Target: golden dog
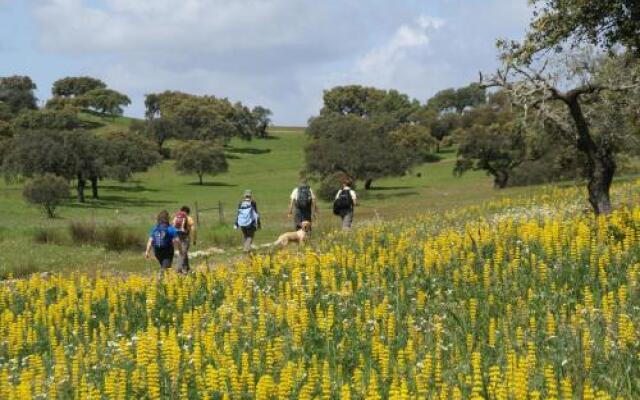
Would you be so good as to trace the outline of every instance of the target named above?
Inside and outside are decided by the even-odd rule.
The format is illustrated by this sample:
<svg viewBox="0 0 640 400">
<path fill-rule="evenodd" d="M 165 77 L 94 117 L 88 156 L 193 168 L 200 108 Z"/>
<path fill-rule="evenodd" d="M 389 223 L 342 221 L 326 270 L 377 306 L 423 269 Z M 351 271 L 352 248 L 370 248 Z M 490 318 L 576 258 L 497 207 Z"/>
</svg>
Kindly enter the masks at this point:
<svg viewBox="0 0 640 400">
<path fill-rule="evenodd" d="M 302 221 L 300 229 L 294 232 L 287 232 L 282 234 L 278 238 L 273 244 L 273 246 L 281 246 L 283 247 L 292 242 L 297 243 L 301 247 L 308 239 L 309 232 L 311 231 L 311 221 Z"/>
</svg>

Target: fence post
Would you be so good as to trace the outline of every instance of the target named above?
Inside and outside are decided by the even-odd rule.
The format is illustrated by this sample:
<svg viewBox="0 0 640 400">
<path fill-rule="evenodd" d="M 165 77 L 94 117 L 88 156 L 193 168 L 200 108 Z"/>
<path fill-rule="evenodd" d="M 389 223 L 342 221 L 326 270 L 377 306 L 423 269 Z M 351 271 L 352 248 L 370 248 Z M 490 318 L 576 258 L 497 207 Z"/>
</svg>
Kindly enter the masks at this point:
<svg viewBox="0 0 640 400">
<path fill-rule="evenodd" d="M 219 221 L 221 225 L 224 224 L 224 216 L 223 205 L 221 201 L 219 201 L 218 204 L 219 217 Z"/>
<path fill-rule="evenodd" d="M 199 214 L 198 202 L 196 200 L 195 202 L 195 212 L 196 226 L 199 228 L 200 225 Z"/>
</svg>

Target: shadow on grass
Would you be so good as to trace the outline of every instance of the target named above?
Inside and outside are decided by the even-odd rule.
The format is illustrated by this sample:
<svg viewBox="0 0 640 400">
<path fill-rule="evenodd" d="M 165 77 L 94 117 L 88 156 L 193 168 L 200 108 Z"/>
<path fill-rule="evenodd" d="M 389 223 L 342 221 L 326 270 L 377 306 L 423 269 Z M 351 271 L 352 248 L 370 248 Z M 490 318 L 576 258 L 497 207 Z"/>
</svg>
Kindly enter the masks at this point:
<svg viewBox="0 0 640 400">
<path fill-rule="evenodd" d="M 109 209 L 117 209 L 125 207 L 137 207 L 160 206 L 168 204 L 171 202 L 164 200 L 152 200 L 145 198 L 132 198 L 123 196 L 111 195 L 101 196 L 99 200 L 89 199 L 84 203 L 75 202 L 66 206 L 70 208 L 86 208 Z"/>
<path fill-rule="evenodd" d="M 428 163 L 434 163 L 442 161 L 442 160 L 446 158 L 441 154 L 443 153 L 432 153 L 434 154 L 430 154 L 426 155 L 423 161 L 423 162 Z"/>
<path fill-rule="evenodd" d="M 419 192 L 415 191 L 407 191 L 403 192 L 390 194 L 369 194 L 365 196 L 365 199 L 386 200 L 388 200 L 394 198 L 400 198 L 412 196 L 419 195 Z"/>
<path fill-rule="evenodd" d="M 96 121 L 88 121 L 84 120 L 86 121 L 81 121 L 80 125 L 82 128 L 89 129 L 95 129 L 100 128 L 105 126 L 106 124 Z"/>
<path fill-rule="evenodd" d="M 261 137 L 255 139 L 262 140 L 260 139 L 269 140 L 280 140 L 280 137 L 269 134 L 270 135 L 264 136 L 266 137 Z"/>
<path fill-rule="evenodd" d="M 221 182 L 204 182 L 201 184 L 198 182 L 192 182 L 187 184 L 192 186 L 209 187 L 237 187 L 238 185 Z"/>
<path fill-rule="evenodd" d="M 158 189 L 150 189 L 138 184 L 139 185 L 133 186 L 129 186 L 109 185 L 105 185 L 99 186 L 99 189 L 104 190 L 114 191 L 131 192 L 135 193 L 140 192 L 158 192 Z"/>
<path fill-rule="evenodd" d="M 372 186 L 367 192 L 365 189 L 364 193 L 371 192 L 379 191 L 400 190 L 412 189 L 415 187 L 411 186 Z"/>
<path fill-rule="evenodd" d="M 262 154 L 266 154 L 271 152 L 271 149 L 261 149 L 250 147 L 240 147 L 228 146 L 224 149 L 229 153 L 242 154 L 252 154 L 257 155 Z"/>
</svg>

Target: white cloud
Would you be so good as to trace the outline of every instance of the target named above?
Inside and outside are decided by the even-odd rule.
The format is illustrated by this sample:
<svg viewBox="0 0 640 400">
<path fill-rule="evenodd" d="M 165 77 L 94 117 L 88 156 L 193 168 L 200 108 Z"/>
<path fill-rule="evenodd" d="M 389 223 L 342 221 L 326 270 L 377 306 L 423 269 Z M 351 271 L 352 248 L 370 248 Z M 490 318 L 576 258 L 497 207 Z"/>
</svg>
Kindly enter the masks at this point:
<svg viewBox="0 0 640 400">
<path fill-rule="evenodd" d="M 444 24 L 443 20 L 423 15 L 420 15 L 414 23 L 401 25 L 387 43 L 370 51 L 358 62 L 357 69 L 361 74 L 374 74 L 379 77 L 384 75 L 387 79 L 403 61 L 405 61 L 409 51 L 417 51 L 427 47 L 430 41 L 430 36 L 431 31 L 437 30 Z"/>
<path fill-rule="evenodd" d="M 359 40 L 350 33 L 352 27 L 340 21 L 336 12 L 357 13 L 356 2 L 346 1 L 341 9 L 316 5 L 313 0 L 134 0 L 104 0 L 101 7 L 91 6 L 82 0 L 40 0 L 34 12 L 43 32 L 40 42 L 46 50 L 74 54 L 114 52 L 133 57 L 158 57 L 160 62 L 169 60 L 214 65 L 226 56 L 248 60 L 255 56 L 268 58 L 268 51 L 286 52 L 291 63 L 310 61 L 351 51 L 358 45 Z M 357 18 L 352 26 L 357 29 Z M 270 59 L 270 63 L 278 60 Z"/>
<path fill-rule="evenodd" d="M 357 83 L 397 89 L 422 100 L 443 88 L 467 83 L 477 76 L 477 70 L 495 67 L 495 50 L 493 44 L 496 37 L 518 35 L 524 28 L 529 14 L 525 1 L 499 0 L 436 0 L 429 2 L 389 2 L 385 0 L 258 0 L 33 0 L 33 14 L 39 33 L 39 46 L 49 54 L 64 55 L 64 59 L 82 66 L 82 72 L 100 77 L 115 88 L 129 94 L 134 103 L 127 112 L 142 116 L 144 93 L 169 89 L 224 96 L 250 104 L 261 104 L 273 109 L 275 120 L 280 123 L 305 123 L 307 118 L 318 111 L 323 90 L 339 84 Z M 59 71 L 59 76 L 69 75 L 69 71 Z"/>
</svg>

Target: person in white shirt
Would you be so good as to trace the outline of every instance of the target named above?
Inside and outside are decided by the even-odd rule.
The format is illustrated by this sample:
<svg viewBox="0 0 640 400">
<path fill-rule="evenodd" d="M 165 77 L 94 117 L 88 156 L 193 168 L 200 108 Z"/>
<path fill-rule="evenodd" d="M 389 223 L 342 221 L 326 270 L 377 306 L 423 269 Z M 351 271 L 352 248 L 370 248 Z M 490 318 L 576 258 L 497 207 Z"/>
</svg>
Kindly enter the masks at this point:
<svg viewBox="0 0 640 400">
<path fill-rule="evenodd" d="M 293 190 L 290 196 L 290 199 L 288 213 L 289 218 L 293 217 L 293 221 L 295 230 L 301 229 L 301 223 L 304 221 L 312 222 L 313 218 L 318 216 L 318 212 L 317 203 L 315 195 L 305 180 L 304 179 L 300 181 L 300 185 Z"/>
<path fill-rule="evenodd" d="M 351 187 L 351 181 L 345 178 L 342 182 L 342 188 L 336 193 L 334 204 L 334 211 L 342 218 L 342 229 L 346 230 L 351 229 L 352 223 L 353 223 L 354 209 L 357 203 L 357 199 L 356 192 Z"/>
</svg>

